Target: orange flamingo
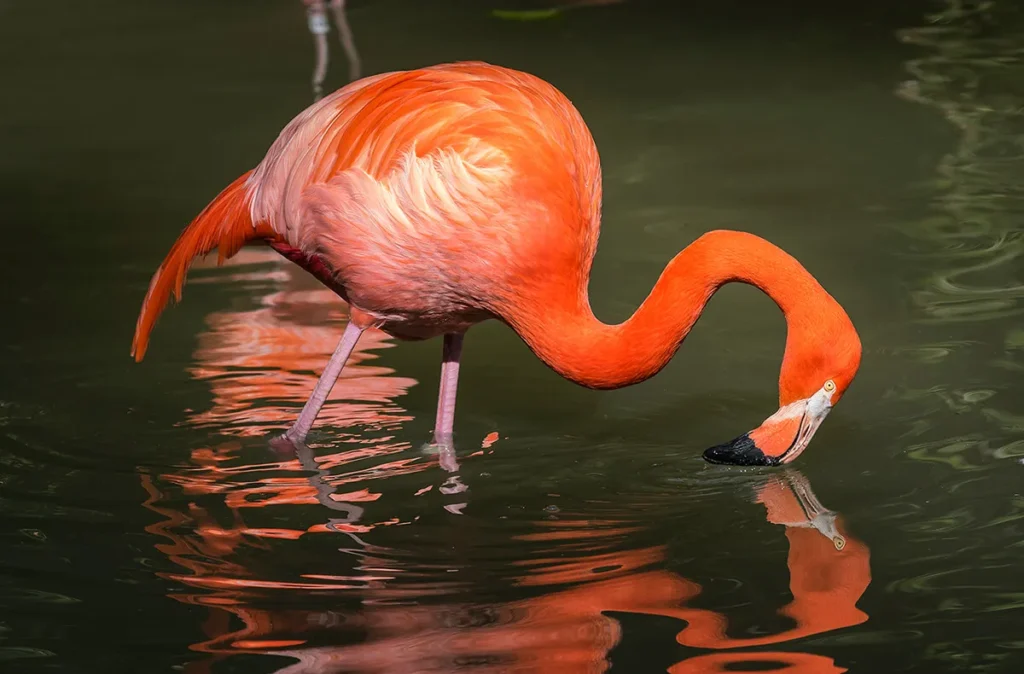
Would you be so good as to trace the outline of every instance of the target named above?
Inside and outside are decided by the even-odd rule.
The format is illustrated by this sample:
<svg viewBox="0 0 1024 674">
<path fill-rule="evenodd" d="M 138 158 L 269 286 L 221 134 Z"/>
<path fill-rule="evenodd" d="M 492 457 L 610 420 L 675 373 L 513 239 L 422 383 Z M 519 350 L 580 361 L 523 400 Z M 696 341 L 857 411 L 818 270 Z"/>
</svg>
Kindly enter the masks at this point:
<svg viewBox="0 0 1024 674">
<path fill-rule="evenodd" d="M 178 300 L 191 260 L 218 247 L 221 262 L 249 242 L 264 242 L 313 275 L 351 305 L 351 319 L 306 404 L 285 438 L 302 443 L 362 332 L 373 326 L 399 339 L 418 340 L 443 335 L 442 372 L 433 440 L 441 447 L 451 447 L 460 355 L 466 329 L 483 320 L 498 319 L 511 326 L 545 364 L 570 381 L 593 389 L 613 389 L 644 381 L 665 367 L 718 287 L 733 280 L 752 284 L 771 296 L 787 317 L 788 337 L 779 380 L 780 409 L 753 431 L 704 452 L 709 462 L 770 466 L 795 460 L 852 381 L 860 364 L 861 342 L 846 312 L 796 259 L 758 236 L 734 231 L 715 231 L 704 234 L 672 259 L 646 300 L 626 322 L 605 325 L 592 312 L 586 290 L 599 235 L 601 175 L 597 150 L 587 125 L 571 102 L 551 84 L 526 73 L 479 62 L 446 64 L 367 77 L 342 88 L 304 110 L 285 127 L 258 166 L 231 182 L 184 230 L 153 277 L 138 319 L 131 353 L 142 360 L 154 325 L 172 292 Z"/>
</svg>

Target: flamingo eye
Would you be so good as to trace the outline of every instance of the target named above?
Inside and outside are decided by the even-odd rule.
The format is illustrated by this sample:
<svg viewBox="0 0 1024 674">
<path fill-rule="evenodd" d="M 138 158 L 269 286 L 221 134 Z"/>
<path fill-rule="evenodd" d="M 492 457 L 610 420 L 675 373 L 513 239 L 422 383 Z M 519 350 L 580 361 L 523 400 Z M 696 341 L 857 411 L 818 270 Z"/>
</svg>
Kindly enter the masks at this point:
<svg viewBox="0 0 1024 674">
<path fill-rule="evenodd" d="M 834 392 L 836 387 L 834 381 L 830 379 L 826 381 L 823 387 L 826 392 L 830 393 Z"/>
</svg>

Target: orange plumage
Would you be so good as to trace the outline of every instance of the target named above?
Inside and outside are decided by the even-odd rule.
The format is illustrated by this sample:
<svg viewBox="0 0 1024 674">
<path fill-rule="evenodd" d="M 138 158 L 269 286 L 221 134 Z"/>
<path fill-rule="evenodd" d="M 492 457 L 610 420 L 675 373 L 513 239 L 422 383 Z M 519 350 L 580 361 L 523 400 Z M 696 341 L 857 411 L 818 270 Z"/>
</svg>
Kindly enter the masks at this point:
<svg viewBox="0 0 1024 674">
<path fill-rule="evenodd" d="M 248 205 L 245 192 L 245 182 L 251 172 L 246 172 L 227 187 L 187 226 L 173 246 L 153 277 L 137 322 L 136 331 L 132 346 L 132 354 L 138 363 L 144 358 L 150 335 L 157 319 L 165 306 L 171 294 L 179 301 L 187 273 L 194 259 L 207 254 L 217 248 L 219 262 L 234 256 L 246 242 L 266 236 L 269 232 L 264 228 L 256 229 L 248 216 Z"/>
<path fill-rule="evenodd" d="M 458 63 L 368 77 L 340 89 L 300 114 L 285 127 L 256 168 L 235 181 L 185 230 L 155 276 L 139 317 L 133 353 L 141 360 L 152 327 L 172 290 L 177 297 L 191 258 L 219 247 L 222 260 L 246 242 L 261 239 L 314 275 L 352 305 L 352 321 L 289 437 L 302 441 L 362 330 L 372 324 L 401 339 L 421 339 L 445 335 L 436 442 L 450 446 L 462 335 L 475 323 L 495 317 L 512 327 L 544 362 L 564 377 L 589 388 L 614 388 L 639 382 L 657 373 L 671 358 L 717 288 L 730 281 L 750 282 L 768 293 L 786 314 L 790 328 L 780 381 L 780 410 L 759 431 L 705 454 L 710 461 L 773 464 L 795 458 L 852 380 L 860 361 L 860 342 L 845 312 L 795 259 L 759 237 L 738 232 L 709 232 L 673 259 L 643 305 L 622 325 L 605 325 L 590 310 L 587 287 L 600 229 L 601 175 L 597 150 L 585 122 L 570 101 L 552 85 L 532 75 L 483 63 Z M 758 446 L 756 438 L 770 438 L 767 447 Z"/>
</svg>

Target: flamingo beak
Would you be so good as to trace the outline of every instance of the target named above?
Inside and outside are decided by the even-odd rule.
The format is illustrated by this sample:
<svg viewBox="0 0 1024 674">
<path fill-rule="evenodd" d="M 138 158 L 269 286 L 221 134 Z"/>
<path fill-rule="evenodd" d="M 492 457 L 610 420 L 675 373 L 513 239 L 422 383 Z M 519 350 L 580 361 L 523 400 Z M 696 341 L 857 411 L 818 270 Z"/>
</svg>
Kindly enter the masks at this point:
<svg viewBox="0 0 1024 674">
<path fill-rule="evenodd" d="M 832 408 L 831 394 L 823 388 L 809 398 L 797 401 L 781 408 L 754 430 L 738 437 L 727 443 L 708 448 L 703 455 L 707 462 L 718 464 L 749 466 L 775 466 L 792 462 L 805 450 L 813 436 Z"/>
</svg>

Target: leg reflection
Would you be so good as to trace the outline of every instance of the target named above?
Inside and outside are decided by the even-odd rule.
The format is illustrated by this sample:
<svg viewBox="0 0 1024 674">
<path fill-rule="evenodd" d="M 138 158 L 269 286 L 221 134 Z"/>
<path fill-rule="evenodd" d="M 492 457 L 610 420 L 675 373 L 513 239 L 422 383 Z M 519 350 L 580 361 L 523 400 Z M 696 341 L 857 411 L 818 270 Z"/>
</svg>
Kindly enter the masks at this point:
<svg viewBox="0 0 1024 674">
<path fill-rule="evenodd" d="M 354 524 L 362 518 L 364 512 L 363 508 L 352 503 L 335 500 L 332 496 L 335 492 L 335 488 L 330 485 L 327 480 L 330 474 L 318 464 L 314 452 L 302 442 L 290 440 L 286 435 L 271 439 L 271 445 L 279 455 L 293 454 L 303 469 L 312 473 L 307 478 L 311 486 L 315 489 L 317 501 L 323 506 L 330 509 L 347 513 L 345 518 L 329 518 L 325 526 L 332 531 L 339 532 L 338 524 Z"/>
</svg>

